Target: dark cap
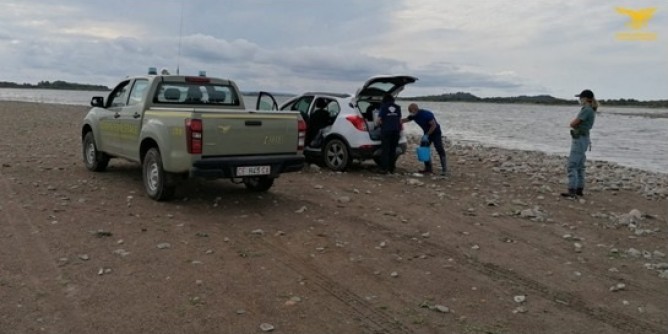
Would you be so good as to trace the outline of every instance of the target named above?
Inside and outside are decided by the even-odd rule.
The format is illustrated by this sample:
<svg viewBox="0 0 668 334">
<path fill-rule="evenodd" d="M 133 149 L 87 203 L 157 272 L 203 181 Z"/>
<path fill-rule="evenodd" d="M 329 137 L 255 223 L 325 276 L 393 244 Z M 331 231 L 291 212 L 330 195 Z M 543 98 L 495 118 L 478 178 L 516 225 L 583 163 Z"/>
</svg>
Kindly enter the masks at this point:
<svg viewBox="0 0 668 334">
<path fill-rule="evenodd" d="M 593 99 L 594 97 L 594 93 L 590 90 L 589 89 L 585 89 L 579 94 L 574 96 L 576 97 Z"/>
</svg>

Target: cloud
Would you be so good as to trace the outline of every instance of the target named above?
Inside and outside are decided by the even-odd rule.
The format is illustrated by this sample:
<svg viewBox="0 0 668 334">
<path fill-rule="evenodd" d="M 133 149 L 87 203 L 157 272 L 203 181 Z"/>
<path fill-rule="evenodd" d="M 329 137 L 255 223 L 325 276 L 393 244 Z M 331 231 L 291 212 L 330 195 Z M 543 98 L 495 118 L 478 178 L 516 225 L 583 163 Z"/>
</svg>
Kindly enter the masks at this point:
<svg viewBox="0 0 668 334">
<path fill-rule="evenodd" d="M 316 89 L 352 92 L 369 76 L 381 74 L 405 74 L 417 76 L 420 80 L 406 90 L 429 94 L 455 90 L 475 91 L 480 96 L 496 95 L 545 94 L 568 97 L 584 86 L 596 88 L 602 97 L 666 98 L 668 69 L 664 64 L 668 47 L 667 43 L 622 43 L 614 39 L 614 33 L 625 29 L 627 18 L 616 13 L 614 6 L 637 6 L 626 0 L 619 3 L 602 3 L 598 0 L 538 0 L 526 3 L 473 0 L 370 1 L 346 0 L 335 2 L 315 2 L 308 0 L 273 2 L 260 0 L 232 1 L 199 0 L 193 1 L 120 0 L 112 2 L 72 0 L 56 3 L 33 0 L 5 0 L 0 15 L 0 61 L 4 66 L 3 79 L 22 82 L 63 80 L 111 85 L 127 75 L 144 73 L 151 66 L 191 73 L 206 70 L 209 74 L 234 79 L 246 90 L 275 90 L 297 92 Z M 648 26 L 665 38 L 661 28 L 668 18 L 658 12 Z M 666 8 L 662 1 L 648 0 L 643 6 Z M 180 17 L 182 5 L 184 21 L 180 35 Z"/>
</svg>

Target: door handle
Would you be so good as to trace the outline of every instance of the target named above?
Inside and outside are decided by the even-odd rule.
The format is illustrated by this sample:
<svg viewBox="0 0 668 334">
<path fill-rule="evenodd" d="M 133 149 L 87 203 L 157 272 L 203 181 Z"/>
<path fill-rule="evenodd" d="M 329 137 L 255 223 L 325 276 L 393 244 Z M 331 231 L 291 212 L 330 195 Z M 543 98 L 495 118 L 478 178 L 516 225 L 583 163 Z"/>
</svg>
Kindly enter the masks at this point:
<svg viewBox="0 0 668 334">
<path fill-rule="evenodd" d="M 133 116 L 133 118 L 136 118 L 134 119 L 141 117 L 141 114 L 137 113 L 136 112 Z"/>
<path fill-rule="evenodd" d="M 247 120 L 246 122 L 245 120 L 245 125 L 248 126 L 260 126 L 262 125 L 262 121 L 253 121 Z"/>
</svg>

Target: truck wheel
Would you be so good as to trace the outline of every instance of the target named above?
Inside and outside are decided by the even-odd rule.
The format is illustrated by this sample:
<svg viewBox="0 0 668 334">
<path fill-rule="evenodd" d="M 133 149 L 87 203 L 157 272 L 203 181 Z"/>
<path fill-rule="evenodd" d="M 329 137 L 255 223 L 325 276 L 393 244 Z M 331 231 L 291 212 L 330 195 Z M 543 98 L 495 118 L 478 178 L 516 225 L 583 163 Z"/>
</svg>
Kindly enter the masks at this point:
<svg viewBox="0 0 668 334">
<path fill-rule="evenodd" d="M 175 191 L 175 185 L 172 177 L 169 173 L 164 171 L 160 153 L 157 148 L 150 148 L 143 159 L 142 171 L 145 190 L 149 197 L 155 200 L 160 201 L 166 200 L 172 197 Z"/>
<path fill-rule="evenodd" d="M 338 139 L 330 139 L 325 145 L 323 151 L 323 156 L 325 165 L 330 169 L 334 171 L 343 171 L 349 166 L 350 162 L 350 155 L 349 150 L 346 144 L 342 140 Z"/>
<path fill-rule="evenodd" d="M 243 182 L 247 189 L 254 191 L 261 192 L 266 191 L 271 188 L 274 182 L 274 178 L 271 178 L 267 176 L 260 176 L 258 177 L 247 177 L 243 178 Z"/>
<path fill-rule="evenodd" d="M 93 133 L 88 131 L 84 137 L 83 142 L 83 157 L 85 165 L 88 170 L 97 172 L 105 170 L 108 165 L 110 158 L 107 154 L 98 151 L 96 145 Z"/>
</svg>

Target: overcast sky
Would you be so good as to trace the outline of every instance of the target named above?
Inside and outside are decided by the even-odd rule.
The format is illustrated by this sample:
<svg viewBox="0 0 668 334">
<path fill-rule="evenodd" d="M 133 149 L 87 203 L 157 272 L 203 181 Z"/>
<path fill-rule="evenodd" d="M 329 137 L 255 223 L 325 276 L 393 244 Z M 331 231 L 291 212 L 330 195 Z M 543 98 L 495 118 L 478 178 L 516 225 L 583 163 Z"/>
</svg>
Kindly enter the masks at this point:
<svg viewBox="0 0 668 334">
<path fill-rule="evenodd" d="M 63 0 L 59 1 L 3 0 L 0 6 L 0 81 L 36 83 L 45 79 L 112 86 L 126 76 L 146 73 L 148 67 L 167 68 L 174 73 L 178 64 L 181 74 L 195 74 L 204 69 L 208 75 L 233 79 L 245 91 L 264 90 L 294 93 L 310 90 L 353 92 L 370 76 L 381 74 L 404 74 L 416 76 L 420 80 L 404 91 L 403 96 L 465 91 L 481 96 L 509 96 L 547 94 L 568 99 L 584 88 L 590 88 L 601 98 L 668 99 L 668 5 L 667 1 L 577 0 L 490 1 L 474 0 L 186 0 Z M 629 18 L 616 12 L 615 7 L 635 9 L 653 7 L 658 8 L 647 26 L 639 31 L 625 26 Z M 614 36 L 621 32 L 654 32 L 657 41 L 620 41 Z"/>
</svg>

